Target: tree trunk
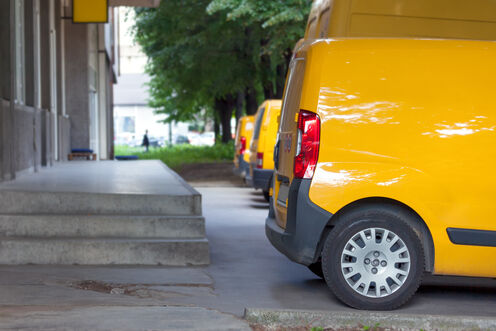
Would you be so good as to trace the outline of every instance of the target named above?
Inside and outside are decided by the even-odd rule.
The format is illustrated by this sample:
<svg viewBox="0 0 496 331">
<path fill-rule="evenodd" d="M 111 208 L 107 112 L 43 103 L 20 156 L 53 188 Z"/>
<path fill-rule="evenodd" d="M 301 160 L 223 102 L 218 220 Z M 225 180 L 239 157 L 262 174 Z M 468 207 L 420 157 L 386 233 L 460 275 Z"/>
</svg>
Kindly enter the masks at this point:
<svg viewBox="0 0 496 331">
<path fill-rule="evenodd" d="M 220 131 L 219 118 L 217 111 L 217 109 L 215 109 L 214 116 L 214 130 L 216 142 L 217 143 L 219 142 L 218 139 L 220 135 Z"/>
<path fill-rule="evenodd" d="M 278 99 L 282 99 L 283 96 L 287 72 L 287 68 L 285 64 L 279 64 L 276 68 L 276 96 L 274 96 Z"/>
<path fill-rule="evenodd" d="M 274 86 L 271 75 L 272 69 L 270 56 L 269 56 L 265 54 L 261 56 L 261 69 L 262 69 L 260 74 L 263 87 L 265 100 L 272 99 L 274 98 Z"/>
<path fill-rule="evenodd" d="M 284 62 L 279 64 L 276 68 L 276 98 L 278 98 L 282 99 L 284 92 L 285 84 L 292 56 L 292 50 L 288 48 L 284 53 Z"/>
<path fill-rule="evenodd" d="M 216 98 L 215 103 L 215 108 L 219 115 L 220 122 L 221 126 L 222 136 L 222 140 L 221 138 L 222 143 L 227 143 L 232 140 L 231 127 L 231 120 L 233 111 L 235 107 L 236 101 L 232 94 L 230 94 L 220 98 Z"/>
<path fill-rule="evenodd" d="M 246 88 L 245 96 L 246 102 L 246 111 L 247 115 L 254 115 L 257 111 L 258 107 L 256 95 L 256 91 L 254 87 L 250 87 Z"/>
<path fill-rule="evenodd" d="M 236 116 L 236 131 L 237 129 L 237 128 L 239 120 L 243 115 L 243 111 L 244 101 L 245 95 L 243 91 L 239 91 L 237 94 L 236 105 L 235 118 Z"/>
</svg>

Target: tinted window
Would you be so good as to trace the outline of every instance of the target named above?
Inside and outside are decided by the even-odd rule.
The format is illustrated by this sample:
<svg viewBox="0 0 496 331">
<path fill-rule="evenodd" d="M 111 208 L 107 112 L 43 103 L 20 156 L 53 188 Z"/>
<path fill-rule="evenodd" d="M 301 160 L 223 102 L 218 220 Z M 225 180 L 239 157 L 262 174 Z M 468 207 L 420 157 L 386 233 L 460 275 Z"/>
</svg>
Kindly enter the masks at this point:
<svg viewBox="0 0 496 331">
<path fill-rule="evenodd" d="M 254 140 L 257 140 L 259 137 L 260 132 L 263 119 L 266 108 L 265 106 L 262 110 L 261 108 L 257 114 L 257 115 L 254 132 Z"/>
</svg>

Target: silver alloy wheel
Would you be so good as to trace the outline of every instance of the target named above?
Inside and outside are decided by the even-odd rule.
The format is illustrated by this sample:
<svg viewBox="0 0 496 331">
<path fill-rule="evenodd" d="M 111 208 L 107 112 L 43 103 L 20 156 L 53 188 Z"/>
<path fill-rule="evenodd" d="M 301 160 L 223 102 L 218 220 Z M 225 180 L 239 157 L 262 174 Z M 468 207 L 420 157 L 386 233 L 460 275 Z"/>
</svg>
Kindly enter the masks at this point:
<svg viewBox="0 0 496 331">
<path fill-rule="evenodd" d="M 389 296 L 400 288 L 404 284 L 408 277 L 410 270 L 411 262 L 409 250 L 402 239 L 395 233 L 385 229 L 379 228 L 368 228 L 357 233 L 351 237 L 344 247 L 341 257 L 341 270 L 345 280 L 353 290 L 362 295 L 373 298 L 379 298 Z"/>
</svg>

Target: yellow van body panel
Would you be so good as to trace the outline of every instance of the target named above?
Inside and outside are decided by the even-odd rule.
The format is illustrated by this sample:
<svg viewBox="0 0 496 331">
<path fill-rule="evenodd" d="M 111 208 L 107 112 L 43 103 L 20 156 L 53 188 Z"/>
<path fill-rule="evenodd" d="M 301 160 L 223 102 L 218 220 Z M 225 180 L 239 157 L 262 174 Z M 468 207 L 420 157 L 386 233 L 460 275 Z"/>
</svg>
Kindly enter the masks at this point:
<svg viewBox="0 0 496 331">
<path fill-rule="evenodd" d="M 234 161 L 235 167 L 239 167 L 239 159 L 241 142 L 240 141 L 241 137 L 246 137 L 246 148 L 243 157 L 244 161 L 249 162 L 250 158 L 250 146 L 252 138 L 254 125 L 254 116 L 244 116 L 239 119 L 238 124 L 235 140 L 235 150 Z"/>
<path fill-rule="evenodd" d="M 492 0 L 355 0 L 316 0 L 313 4 L 307 25 L 305 39 L 333 38 L 338 37 L 405 37 L 459 39 L 496 40 L 496 2 Z"/>
<path fill-rule="evenodd" d="M 342 39 L 338 40 L 318 40 L 305 47 L 305 72 L 299 108 L 318 113 L 321 120 L 321 133 L 319 159 L 309 193 L 311 202 L 333 214 L 352 202 L 369 197 L 381 197 L 396 200 L 412 208 L 422 217 L 432 234 L 435 250 L 434 274 L 496 277 L 496 247 L 486 247 L 455 245 L 449 240 L 446 229 L 450 227 L 496 231 L 495 215 L 496 177 L 494 170 L 496 162 L 496 100 L 493 93 L 496 82 L 496 43 L 480 41 L 385 39 Z M 280 218 L 285 211 L 278 208 Z M 282 183 L 276 183 L 275 192 Z"/>
<path fill-rule="evenodd" d="M 282 100 L 267 100 L 260 106 L 259 111 L 265 109 L 261 125 L 260 133 L 258 139 L 254 139 L 251 148 L 251 162 L 250 166 L 256 165 L 257 157 L 257 153 L 264 153 L 263 164 L 263 169 L 274 169 L 273 150 L 276 142 L 278 126 L 279 126 L 278 119 L 280 115 Z"/>
</svg>

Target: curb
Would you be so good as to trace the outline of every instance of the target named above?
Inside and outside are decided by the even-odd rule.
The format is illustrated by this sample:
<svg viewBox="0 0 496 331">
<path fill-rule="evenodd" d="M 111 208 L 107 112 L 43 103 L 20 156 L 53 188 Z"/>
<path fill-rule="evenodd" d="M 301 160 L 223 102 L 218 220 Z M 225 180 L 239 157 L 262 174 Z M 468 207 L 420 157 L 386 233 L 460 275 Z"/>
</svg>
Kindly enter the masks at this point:
<svg viewBox="0 0 496 331">
<path fill-rule="evenodd" d="M 300 310 L 277 310 L 267 309 L 245 308 L 244 318 L 252 325 L 261 325 L 265 327 L 269 330 L 287 327 L 317 327 L 337 329 L 342 328 L 355 328 L 364 329 L 368 327 L 372 330 L 377 326 L 382 330 L 401 330 L 408 331 L 413 330 L 417 331 L 422 330 L 452 330 L 456 331 L 469 330 L 496 330 L 496 317 L 453 316 L 400 314 L 375 312 L 344 312 L 322 311 Z"/>
</svg>

